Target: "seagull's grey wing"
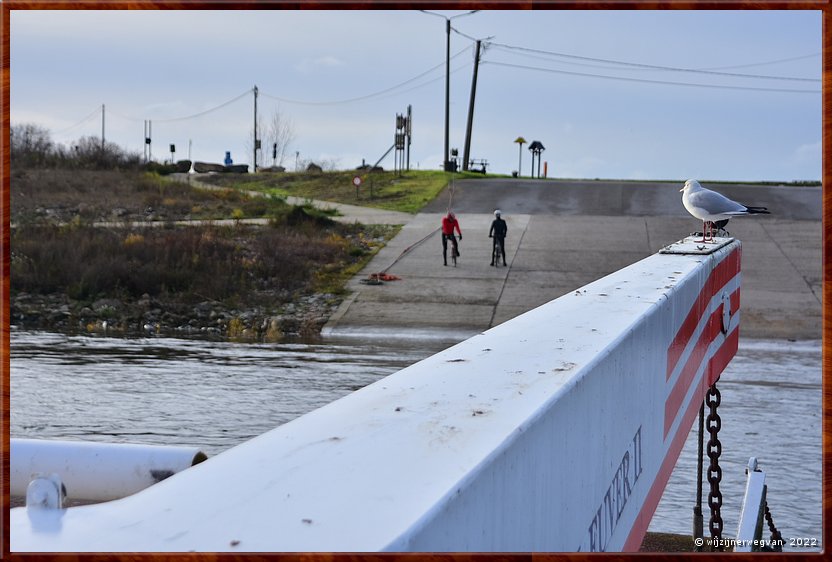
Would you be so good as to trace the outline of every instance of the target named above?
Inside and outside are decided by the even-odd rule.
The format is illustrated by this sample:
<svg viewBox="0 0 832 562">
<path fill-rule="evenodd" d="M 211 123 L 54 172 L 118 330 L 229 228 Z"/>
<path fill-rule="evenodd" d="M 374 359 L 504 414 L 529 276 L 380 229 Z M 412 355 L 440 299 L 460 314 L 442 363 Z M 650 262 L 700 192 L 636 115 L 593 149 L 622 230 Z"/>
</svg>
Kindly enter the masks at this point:
<svg viewBox="0 0 832 562">
<path fill-rule="evenodd" d="M 702 188 L 688 197 L 691 204 L 702 209 L 713 215 L 726 214 L 743 214 L 747 212 L 746 207 L 716 192 Z"/>
</svg>

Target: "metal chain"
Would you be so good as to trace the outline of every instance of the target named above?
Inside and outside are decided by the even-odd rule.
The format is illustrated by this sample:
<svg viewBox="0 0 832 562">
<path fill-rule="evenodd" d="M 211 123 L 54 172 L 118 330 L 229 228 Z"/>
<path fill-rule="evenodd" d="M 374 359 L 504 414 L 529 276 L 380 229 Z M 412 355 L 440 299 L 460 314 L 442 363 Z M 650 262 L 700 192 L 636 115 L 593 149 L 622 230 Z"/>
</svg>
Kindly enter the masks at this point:
<svg viewBox="0 0 832 562">
<path fill-rule="evenodd" d="M 718 433 L 721 427 L 721 419 L 717 413 L 717 409 L 721 402 L 721 394 L 714 383 L 707 391 L 705 402 L 709 409 L 706 425 L 710 438 L 708 442 L 707 452 L 710 462 L 707 473 L 707 478 L 710 485 L 710 491 L 708 497 L 708 504 L 711 510 L 711 516 L 709 522 L 709 528 L 712 539 L 716 539 L 711 543 L 717 545 L 712 550 L 724 551 L 724 547 L 721 542 L 723 527 L 723 521 L 721 515 L 721 510 L 723 498 L 719 488 L 722 472 L 718 463 L 722 448 L 721 443 L 718 438 Z"/>
<path fill-rule="evenodd" d="M 771 534 L 770 538 L 773 546 L 772 550 L 780 552 L 782 549 L 782 537 L 780 533 L 776 528 L 774 524 L 772 516 L 768 506 L 767 502 L 765 502 L 765 508 L 764 512 L 765 518 L 769 528 Z"/>
</svg>

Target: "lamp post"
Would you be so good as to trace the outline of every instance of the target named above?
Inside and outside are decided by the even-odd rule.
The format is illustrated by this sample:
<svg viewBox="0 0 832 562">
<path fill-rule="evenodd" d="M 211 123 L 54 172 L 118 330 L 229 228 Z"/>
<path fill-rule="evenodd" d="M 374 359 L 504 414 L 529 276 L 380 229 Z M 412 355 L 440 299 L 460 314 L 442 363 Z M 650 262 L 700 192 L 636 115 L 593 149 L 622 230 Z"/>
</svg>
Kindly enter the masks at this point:
<svg viewBox="0 0 832 562">
<path fill-rule="evenodd" d="M 446 66 L 445 89 L 445 105 L 444 154 L 443 170 L 448 171 L 452 170 L 449 155 L 449 87 L 450 67 L 449 63 L 450 57 L 450 43 L 451 21 L 453 19 L 473 14 L 480 10 L 475 10 L 449 17 L 436 13 L 424 10 L 420 10 L 426 14 L 441 17 L 446 20 Z"/>
<path fill-rule="evenodd" d="M 527 142 L 522 136 L 518 136 L 518 137 L 514 142 L 519 144 L 519 149 L 518 172 L 518 177 L 522 176 L 521 175 L 522 153 L 522 145 Z"/>
<path fill-rule="evenodd" d="M 532 153 L 532 159 L 531 176 L 535 178 L 534 169 L 534 164 L 535 156 L 537 157 L 538 163 L 537 177 L 540 178 L 540 170 L 541 154 L 545 149 L 545 148 L 540 141 L 535 140 L 530 144 L 529 149 Z"/>
</svg>

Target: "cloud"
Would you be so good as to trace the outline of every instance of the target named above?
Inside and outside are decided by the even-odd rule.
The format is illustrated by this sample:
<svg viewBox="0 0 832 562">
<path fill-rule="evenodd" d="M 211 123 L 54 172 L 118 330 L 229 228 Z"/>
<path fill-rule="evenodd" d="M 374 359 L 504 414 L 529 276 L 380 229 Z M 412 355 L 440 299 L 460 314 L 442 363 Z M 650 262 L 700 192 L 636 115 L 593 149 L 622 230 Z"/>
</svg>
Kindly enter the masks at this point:
<svg viewBox="0 0 832 562">
<path fill-rule="evenodd" d="M 797 147 L 792 154 L 792 160 L 797 163 L 819 162 L 821 158 L 822 145 L 821 141 L 814 142 L 816 143 L 803 144 Z"/>
<path fill-rule="evenodd" d="M 309 74 L 320 68 L 331 68 L 341 66 L 344 64 L 341 60 L 333 56 L 325 56 L 312 59 L 302 59 L 296 66 L 297 70 L 304 74 Z"/>
</svg>

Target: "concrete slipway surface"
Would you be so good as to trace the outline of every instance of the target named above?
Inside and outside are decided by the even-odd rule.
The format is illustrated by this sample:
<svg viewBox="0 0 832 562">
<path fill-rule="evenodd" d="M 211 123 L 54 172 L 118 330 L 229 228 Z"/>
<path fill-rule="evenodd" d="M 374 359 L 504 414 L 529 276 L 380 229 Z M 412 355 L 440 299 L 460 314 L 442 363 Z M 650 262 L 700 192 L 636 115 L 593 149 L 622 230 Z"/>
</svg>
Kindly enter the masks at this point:
<svg viewBox="0 0 832 562">
<path fill-rule="evenodd" d="M 323 330 L 324 335 L 399 338 L 437 338 L 456 341 L 488 329 L 654 253 L 703 227 L 683 208 L 679 191 L 684 183 L 559 180 L 484 179 L 456 181 L 416 216 L 398 215 L 383 218 L 400 223 L 409 218 L 401 231 L 347 286 L 351 293 Z M 741 203 L 768 207 L 772 215 L 733 218 L 726 227 L 731 236 L 742 241 L 742 332 L 743 337 L 821 339 L 822 250 L 821 187 L 809 187 L 715 184 L 701 183 Z M 439 224 L 450 203 L 459 218 L 463 235 L 458 266 L 443 266 Z M 507 267 L 490 267 L 491 240 L 488 233 L 495 209 L 500 208 L 509 227 L 506 241 Z M 361 282 L 371 274 L 382 271 L 402 278 L 371 286 Z"/>
</svg>

